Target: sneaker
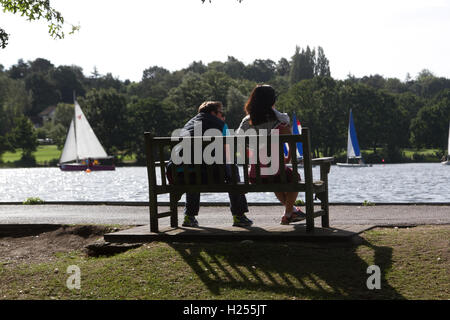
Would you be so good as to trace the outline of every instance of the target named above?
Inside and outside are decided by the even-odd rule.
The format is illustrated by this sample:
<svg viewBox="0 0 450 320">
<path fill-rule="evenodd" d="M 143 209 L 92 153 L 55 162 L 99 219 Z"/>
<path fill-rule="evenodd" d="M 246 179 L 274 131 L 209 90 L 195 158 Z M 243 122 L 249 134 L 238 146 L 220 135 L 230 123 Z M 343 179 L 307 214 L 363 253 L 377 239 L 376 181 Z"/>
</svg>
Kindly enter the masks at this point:
<svg viewBox="0 0 450 320">
<path fill-rule="evenodd" d="M 285 215 L 283 215 L 280 224 L 285 225 L 287 225 L 292 222 L 297 222 L 305 219 L 306 217 L 305 213 L 304 213 L 300 210 L 297 207 L 297 211 L 292 212 L 290 217 L 288 217 Z"/>
<path fill-rule="evenodd" d="M 185 214 L 184 219 L 182 226 L 187 227 L 197 227 L 199 226 L 198 222 L 194 216 L 190 216 L 186 215 Z"/>
<path fill-rule="evenodd" d="M 281 219 L 281 220 L 280 224 L 283 225 L 289 225 L 290 221 L 291 222 L 289 217 L 288 217 L 284 215 L 283 215 Z"/>
<path fill-rule="evenodd" d="M 244 214 L 240 216 L 234 215 L 233 218 L 233 226 L 246 227 L 251 226 L 253 223 L 253 221 L 249 219 Z"/>
<path fill-rule="evenodd" d="M 306 219 L 306 214 L 302 212 L 302 211 L 297 208 L 297 211 L 292 212 L 291 214 L 290 221 L 293 222 L 297 222 Z"/>
</svg>

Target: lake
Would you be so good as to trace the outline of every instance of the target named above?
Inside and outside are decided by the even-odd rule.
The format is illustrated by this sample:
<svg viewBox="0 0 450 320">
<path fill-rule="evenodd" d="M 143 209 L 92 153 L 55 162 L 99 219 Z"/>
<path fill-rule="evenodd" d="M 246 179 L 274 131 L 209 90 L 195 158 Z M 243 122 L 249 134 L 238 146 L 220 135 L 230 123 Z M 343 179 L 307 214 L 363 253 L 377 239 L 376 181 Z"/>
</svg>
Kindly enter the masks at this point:
<svg viewBox="0 0 450 320">
<path fill-rule="evenodd" d="M 116 171 L 92 172 L 63 172 L 56 168 L 36 168 L 0 169 L 0 202 L 10 202 L 23 201 L 30 197 L 37 197 L 46 201 L 118 201 L 137 202 L 148 201 L 148 190 L 147 173 L 145 167 L 118 167 Z M 332 165 L 329 177 L 329 199 L 331 203 L 360 203 L 367 201 L 378 203 L 415 203 L 428 202 L 433 203 L 450 202 L 450 166 L 444 166 L 438 163 L 413 163 L 411 164 L 394 164 L 376 165 L 364 168 L 343 168 Z M 278 202 L 273 193 L 250 193 L 246 195 L 249 202 Z M 201 202 L 228 202 L 228 194 L 202 194 Z M 313 168 L 313 177 L 319 179 L 319 166 Z M 159 199 L 163 201 L 168 201 L 168 195 L 161 195 Z"/>
</svg>

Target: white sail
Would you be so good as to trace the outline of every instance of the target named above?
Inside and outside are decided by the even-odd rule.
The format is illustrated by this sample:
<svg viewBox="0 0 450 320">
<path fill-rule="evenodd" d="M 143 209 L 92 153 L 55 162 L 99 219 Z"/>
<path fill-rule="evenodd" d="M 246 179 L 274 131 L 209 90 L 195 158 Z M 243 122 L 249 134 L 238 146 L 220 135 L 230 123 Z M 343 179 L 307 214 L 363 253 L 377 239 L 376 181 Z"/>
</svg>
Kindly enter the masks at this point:
<svg viewBox="0 0 450 320">
<path fill-rule="evenodd" d="M 448 144 L 448 152 L 447 152 L 450 157 L 450 121 L 449 123 L 449 129 Z"/>
<path fill-rule="evenodd" d="M 361 154 L 356 134 L 356 130 L 354 124 L 352 112 L 351 108 L 350 110 L 349 120 L 348 133 L 347 154 L 347 158 L 361 158 Z"/>
<path fill-rule="evenodd" d="M 348 128 L 348 133 L 347 150 L 347 158 L 355 158 L 356 156 L 353 146 L 352 139 L 351 141 L 350 125 Z"/>
<path fill-rule="evenodd" d="M 95 134 L 90 125 L 87 119 L 81 109 L 77 101 L 75 101 L 75 121 L 76 135 L 77 153 L 79 159 L 94 158 L 107 158 L 108 156 Z"/>
<path fill-rule="evenodd" d="M 70 126 L 70 128 L 67 136 L 66 139 L 60 160 L 60 163 L 64 163 L 73 161 L 77 160 L 77 152 L 75 136 L 74 122 L 72 118 L 72 120 Z"/>
<path fill-rule="evenodd" d="M 360 149 L 357 137 L 353 119 L 352 111 L 350 108 L 349 122 L 348 129 L 347 152 L 347 163 L 337 163 L 337 166 L 344 167 L 369 167 L 373 165 L 369 164 L 365 164 L 362 158 Z M 349 159 L 359 159 L 358 163 L 349 163 Z"/>
<path fill-rule="evenodd" d="M 92 129 L 89 123 L 77 101 L 75 101 L 74 117 L 72 120 L 69 131 L 62 153 L 60 160 L 60 163 L 65 163 L 73 161 L 77 161 L 81 159 L 94 158 L 96 159 L 107 158 L 108 156 Z"/>
</svg>

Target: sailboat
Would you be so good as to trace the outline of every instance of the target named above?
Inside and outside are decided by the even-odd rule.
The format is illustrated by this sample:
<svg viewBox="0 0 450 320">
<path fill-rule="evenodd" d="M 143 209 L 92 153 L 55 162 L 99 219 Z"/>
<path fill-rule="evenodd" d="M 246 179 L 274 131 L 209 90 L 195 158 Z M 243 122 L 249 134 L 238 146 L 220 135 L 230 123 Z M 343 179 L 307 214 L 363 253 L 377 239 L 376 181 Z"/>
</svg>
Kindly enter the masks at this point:
<svg viewBox="0 0 450 320">
<path fill-rule="evenodd" d="M 74 98 L 74 116 L 72 119 L 59 163 L 59 166 L 62 171 L 88 171 L 111 170 L 115 170 L 115 166 L 113 162 L 113 157 L 107 155 L 107 154 L 91 127 L 78 102 Z"/>
<path fill-rule="evenodd" d="M 448 142 L 447 153 L 446 160 L 441 162 L 441 164 L 446 165 L 450 165 L 450 121 L 449 123 L 449 129 Z"/>
<path fill-rule="evenodd" d="M 302 130 L 302 128 L 300 122 L 296 117 L 295 112 L 293 115 L 293 121 L 292 126 L 293 134 L 301 134 Z M 300 142 L 299 141 L 296 145 L 296 154 L 298 161 L 302 161 L 303 159 L 303 152 L 302 143 Z M 288 144 L 286 142 L 284 145 L 284 152 L 285 156 L 288 156 L 289 148 Z"/>
<path fill-rule="evenodd" d="M 368 167 L 373 165 L 364 163 L 361 154 L 356 134 L 356 131 L 353 120 L 352 110 L 350 109 L 349 121 L 348 132 L 347 155 L 347 163 L 337 163 L 337 166 L 344 167 Z M 358 163 L 349 163 L 349 159 L 358 159 Z"/>
<path fill-rule="evenodd" d="M 296 154 L 298 162 L 298 167 L 301 168 L 303 167 L 303 147 L 301 142 L 297 142 L 299 143 L 296 143 Z M 292 128 L 293 134 L 301 134 L 302 132 L 302 127 L 300 122 L 296 117 L 295 112 L 293 115 Z M 285 156 L 288 156 L 289 148 L 289 146 L 286 142 L 284 145 L 284 152 Z M 286 166 L 290 167 L 293 165 L 289 164 Z M 313 168 L 316 165 L 312 165 Z"/>
</svg>

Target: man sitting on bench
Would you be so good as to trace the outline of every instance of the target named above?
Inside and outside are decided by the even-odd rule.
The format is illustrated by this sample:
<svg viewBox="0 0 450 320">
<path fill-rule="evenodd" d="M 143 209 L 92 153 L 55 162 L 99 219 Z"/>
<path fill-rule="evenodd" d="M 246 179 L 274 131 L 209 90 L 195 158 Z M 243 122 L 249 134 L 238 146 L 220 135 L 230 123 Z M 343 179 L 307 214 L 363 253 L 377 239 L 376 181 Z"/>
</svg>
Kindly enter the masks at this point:
<svg viewBox="0 0 450 320">
<path fill-rule="evenodd" d="M 192 136 L 197 132 L 196 127 L 201 126 L 201 134 L 203 135 L 207 129 L 218 129 L 223 135 L 227 134 L 228 128 L 225 122 L 225 116 L 223 112 L 223 106 L 221 102 L 217 101 L 206 101 L 200 105 L 197 115 L 188 121 L 183 128 L 182 133 Z M 247 227 L 253 224 L 252 220 L 248 219 L 245 214 L 248 210 L 247 200 L 244 194 L 240 193 L 233 193 L 229 192 L 230 205 L 230 209 L 233 216 L 233 226 Z M 200 193 L 196 192 L 187 192 L 184 213 L 185 217 L 182 225 L 190 227 L 198 227 L 198 223 L 196 216 L 198 215 L 200 203 Z M 238 170 L 237 166 L 233 164 L 227 164 L 222 167 L 214 165 L 214 179 L 220 179 L 217 170 L 226 169 L 224 175 L 225 181 L 218 181 L 225 183 L 231 179 L 231 170 Z M 173 184 L 174 180 L 171 174 L 171 166 L 175 165 L 171 160 L 168 165 L 167 176 L 169 183 Z M 176 168 L 178 181 L 184 182 L 184 175 L 183 168 L 180 166 Z M 206 184 L 206 164 L 201 164 L 202 181 Z M 239 180 L 239 173 L 237 177 Z"/>
</svg>

